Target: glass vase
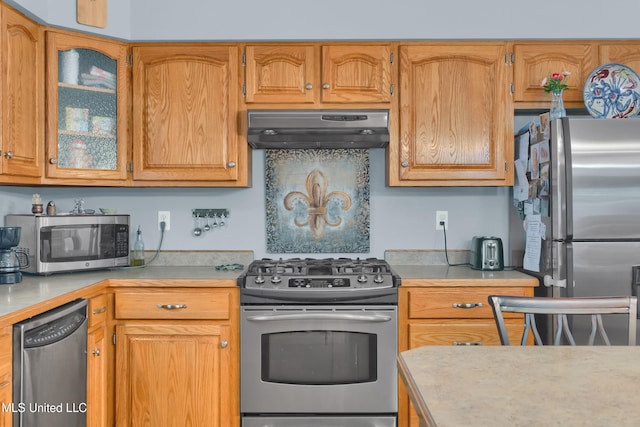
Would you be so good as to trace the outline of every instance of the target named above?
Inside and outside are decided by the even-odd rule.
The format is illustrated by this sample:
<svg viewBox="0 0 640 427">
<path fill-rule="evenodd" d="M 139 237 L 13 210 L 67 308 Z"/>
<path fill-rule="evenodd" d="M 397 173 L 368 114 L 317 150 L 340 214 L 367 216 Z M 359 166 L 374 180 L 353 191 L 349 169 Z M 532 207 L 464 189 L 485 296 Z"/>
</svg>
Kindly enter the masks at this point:
<svg viewBox="0 0 640 427">
<path fill-rule="evenodd" d="M 566 116 L 566 111 L 564 106 L 563 95 L 563 90 L 555 90 L 551 92 L 552 96 L 552 100 L 550 112 L 550 120 L 561 118 Z"/>
</svg>

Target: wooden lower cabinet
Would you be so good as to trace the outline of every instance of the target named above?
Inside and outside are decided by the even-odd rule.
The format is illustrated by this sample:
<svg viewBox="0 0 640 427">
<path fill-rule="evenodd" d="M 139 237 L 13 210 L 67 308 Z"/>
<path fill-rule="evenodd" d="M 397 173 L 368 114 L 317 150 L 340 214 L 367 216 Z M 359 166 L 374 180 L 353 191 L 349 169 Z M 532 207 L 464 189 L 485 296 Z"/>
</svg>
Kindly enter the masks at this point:
<svg viewBox="0 0 640 427">
<path fill-rule="evenodd" d="M 506 295 L 533 296 L 533 287 L 536 282 L 525 278 L 522 286 L 454 286 L 432 287 L 411 287 L 410 283 L 404 284 L 399 290 L 399 352 L 427 345 L 501 345 L 492 311 L 488 301 L 488 295 Z M 399 379 L 399 427 L 419 427 L 418 417 L 411 405 L 401 379 Z M 513 341 L 519 342 L 522 332 L 524 320 L 522 315 L 510 314 L 504 318 Z"/>
<path fill-rule="evenodd" d="M 115 302 L 116 324 L 116 425 L 129 427 L 160 426 L 225 427 L 239 424 L 239 365 L 237 316 L 238 308 L 237 290 L 219 289 L 208 291 L 200 289 L 194 290 L 163 289 L 158 292 L 139 290 L 116 293 Z M 209 312 L 203 311 L 201 301 L 214 298 L 215 302 Z"/>
<path fill-rule="evenodd" d="M 96 427 L 108 427 L 108 378 L 109 348 L 107 338 L 107 318 L 108 314 L 107 295 L 103 294 L 89 299 L 88 312 L 87 362 L 87 426 Z"/>
<path fill-rule="evenodd" d="M 12 427 L 12 413 L 9 406 L 13 402 L 12 395 L 12 328 L 9 326 L 1 329 L 0 330 L 0 361 L 0 427 Z"/>
</svg>

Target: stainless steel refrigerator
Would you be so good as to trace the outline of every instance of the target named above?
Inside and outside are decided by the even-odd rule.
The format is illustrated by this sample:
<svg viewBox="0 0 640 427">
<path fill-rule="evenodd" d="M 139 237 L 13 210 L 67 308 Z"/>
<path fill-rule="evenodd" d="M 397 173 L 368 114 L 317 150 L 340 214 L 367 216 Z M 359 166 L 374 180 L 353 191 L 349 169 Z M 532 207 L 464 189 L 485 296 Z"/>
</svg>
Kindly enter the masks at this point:
<svg viewBox="0 0 640 427">
<path fill-rule="evenodd" d="M 514 198 L 510 216 L 509 263 L 539 278 L 541 283 L 535 294 L 547 296 L 624 296 L 637 294 L 636 282 L 640 282 L 640 266 L 638 272 L 634 267 L 640 265 L 640 119 L 596 119 L 584 117 L 566 118 L 551 121 L 547 130 L 544 115 L 539 121 L 516 138 L 519 168 L 512 194 Z M 624 344 L 627 332 L 624 320 L 612 317 L 604 321 L 613 344 Z M 574 319 L 573 327 L 582 338 L 588 335 L 589 321 Z M 547 338 L 554 326 L 546 324 Z"/>
</svg>

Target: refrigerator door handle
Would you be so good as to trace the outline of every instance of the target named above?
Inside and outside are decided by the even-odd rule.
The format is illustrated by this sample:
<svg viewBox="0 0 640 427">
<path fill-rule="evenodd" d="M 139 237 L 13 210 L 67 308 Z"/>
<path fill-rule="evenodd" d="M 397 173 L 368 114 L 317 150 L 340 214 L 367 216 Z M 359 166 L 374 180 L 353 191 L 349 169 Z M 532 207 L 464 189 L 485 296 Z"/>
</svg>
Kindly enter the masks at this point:
<svg viewBox="0 0 640 427">
<path fill-rule="evenodd" d="M 551 201 L 550 210 L 552 222 L 552 238 L 559 240 L 567 240 L 571 238 L 573 231 L 572 215 L 573 211 L 572 203 L 573 197 L 572 160 L 569 123 L 567 118 L 560 119 L 551 121 L 551 136 L 550 141 L 552 148 L 553 156 L 551 160 L 551 190 L 552 194 Z"/>
<path fill-rule="evenodd" d="M 564 188 L 565 192 L 564 208 L 565 230 L 565 239 L 572 239 L 573 235 L 573 189 L 574 185 L 573 180 L 573 165 L 569 119 L 566 117 L 561 119 L 560 123 L 562 124 L 561 134 L 562 134 L 564 154 L 564 174 L 565 184 Z"/>
</svg>

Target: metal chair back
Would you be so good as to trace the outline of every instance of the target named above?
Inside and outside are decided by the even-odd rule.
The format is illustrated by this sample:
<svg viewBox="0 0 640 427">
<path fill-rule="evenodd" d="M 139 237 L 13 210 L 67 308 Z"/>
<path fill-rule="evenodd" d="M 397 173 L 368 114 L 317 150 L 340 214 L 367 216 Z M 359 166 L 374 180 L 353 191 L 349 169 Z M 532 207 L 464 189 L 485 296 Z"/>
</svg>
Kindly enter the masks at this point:
<svg viewBox="0 0 640 427">
<path fill-rule="evenodd" d="M 587 345 L 595 345 L 596 335 L 599 335 L 604 345 L 612 345 L 604 327 L 602 315 L 616 314 L 628 316 L 628 345 L 636 345 L 637 297 L 596 297 L 582 298 L 572 297 L 560 298 L 503 296 L 491 295 L 488 299 L 494 313 L 494 317 L 502 345 L 510 345 L 503 313 L 524 313 L 524 329 L 520 345 L 526 345 L 530 332 L 534 337 L 535 345 L 544 345 L 535 321 L 535 314 L 547 314 L 553 317 L 555 324 L 555 329 L 553 345 L 563 345 L 562 337 L 571 345 L 577 345 L 569 325 L 569 315 L 587 315 L 591 317 L 591 329 Z"/>
</svg>

